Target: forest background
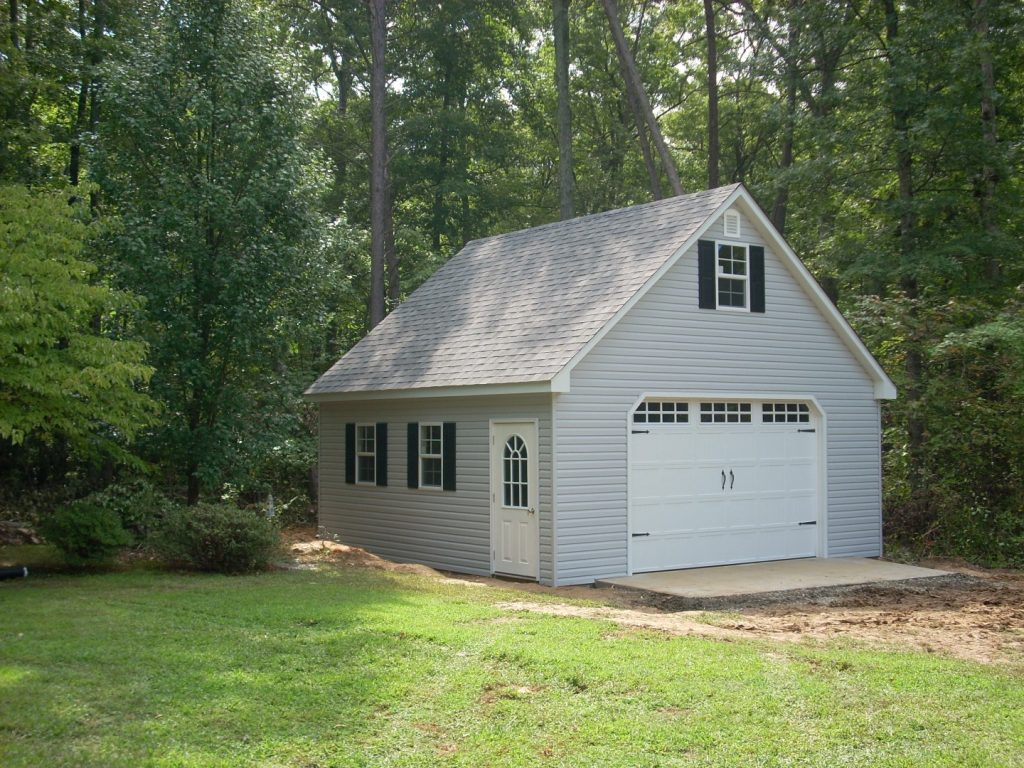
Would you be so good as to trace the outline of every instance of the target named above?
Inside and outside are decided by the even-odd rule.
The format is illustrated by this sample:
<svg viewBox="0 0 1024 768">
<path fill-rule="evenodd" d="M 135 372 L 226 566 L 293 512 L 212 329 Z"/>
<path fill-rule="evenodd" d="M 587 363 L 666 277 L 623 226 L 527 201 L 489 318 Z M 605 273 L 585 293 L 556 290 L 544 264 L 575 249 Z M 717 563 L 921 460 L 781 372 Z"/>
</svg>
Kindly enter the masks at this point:
<svg viewBox="0 0 1024 768">
<path fill-rule="evenodd" d="M 571 0 L 6 0 L 0 30 L 0 517 L 41 518 L 70 499 L 142 480 L 183 503 L 211 499 L 263 504 L 272 493 L 280 510 L 299 519 L 315 502 L 316 410 L 300 398 L 303 389 L 470 239 L 738 181 L 744 182 L 898 384 L 901 398 L 884 406 L 885 521 L 890 548 L 961 555 L 988 564 L 1024 566 L 1024 193 L 1019 172 L 1024 134 L 1024 6 L 1008 0 Z"/>
</svg>

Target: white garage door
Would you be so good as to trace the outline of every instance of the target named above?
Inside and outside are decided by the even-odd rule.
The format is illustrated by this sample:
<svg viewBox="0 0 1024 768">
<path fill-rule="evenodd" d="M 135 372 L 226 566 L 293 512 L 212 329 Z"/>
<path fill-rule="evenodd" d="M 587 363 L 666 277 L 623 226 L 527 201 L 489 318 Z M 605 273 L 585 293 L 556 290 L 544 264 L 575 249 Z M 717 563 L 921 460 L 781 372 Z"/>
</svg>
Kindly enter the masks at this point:
<svg viewBox="0 0 1024 768">
<path fill-rule="evenodd" d="M 819 508 L 818 489 L 819 424 L 816 415 L 806 403 L 650 399 L 640 405 L 631 418 L 630 453 L 630 534 L 632 571 L 637 572 L 816 556 L 817 552 Z"/>
</svg>

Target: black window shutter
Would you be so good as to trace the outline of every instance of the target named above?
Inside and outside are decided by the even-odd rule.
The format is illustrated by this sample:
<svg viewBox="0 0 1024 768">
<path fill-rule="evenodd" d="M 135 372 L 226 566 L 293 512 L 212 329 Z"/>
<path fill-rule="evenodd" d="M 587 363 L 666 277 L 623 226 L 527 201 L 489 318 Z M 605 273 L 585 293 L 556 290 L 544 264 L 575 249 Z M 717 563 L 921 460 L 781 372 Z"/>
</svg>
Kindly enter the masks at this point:
<svg viewBox="0 0 1024 768">
<path fill-rule="evenodd" d="M 345 483 L 350 484 L 355 484 L 356 450 L 355 431 L 356 425 L 353 423 L 345 423 Z"/>
<path fill-rule="evenodd" d="M 715 309 L 717 305 L 716 296 L 716 281 L 715 246 L 714 241 L 698 240 L 698 268 L 699 308 L 710 309 Z"/>
<path fill-rule="evenodd" d="M 750 305 L 751 312 L 765 313 L 765 298 L 764 247 L 751 245 L 749 249 L 750 263 Z"/>
<path fill-rule="evenodd" d="M 419 458 L 418 453 L 419 423 L 408 423 L 407 428 L 407 466 L 408 488 L 418 488 L 419 484 Z"/>
<path fill-rule="evenodd" d="M 452 422 L 444 422 L 442 428 L 442 489 L 448 491 L 456 491 L 456 424 Z"/>
<path fill-rule="evenodd" d="M 387 423 L 376 423 L 375 458 L 375 465 L 376 485 L 381 486 L 387 486 L 387 438 L 388 432 L 387 427 Z"/>
</svg>

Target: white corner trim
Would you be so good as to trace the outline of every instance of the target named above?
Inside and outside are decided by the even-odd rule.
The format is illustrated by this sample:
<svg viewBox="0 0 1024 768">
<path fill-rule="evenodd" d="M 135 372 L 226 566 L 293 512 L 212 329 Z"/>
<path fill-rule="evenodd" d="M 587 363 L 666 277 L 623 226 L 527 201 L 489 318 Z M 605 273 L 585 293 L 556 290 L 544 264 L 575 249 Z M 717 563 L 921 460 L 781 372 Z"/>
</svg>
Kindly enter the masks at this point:
<svg viewBox="0 0 1024 768">
<path fill-rule="evenodd" d="M 847 321 L 827 296 L 801 260 L 775 228 L 745 187 L 741 183 L 703 223 L 623 305 L 564 366 L 552 379 L 552 391 L 568 392 L 571 372 L 579 363 L 618 323 L 706 232 L 722 214 L 738 202 L 743 212 L 754 220 L 762 234 L 791 271 L 792 275 L 805 290 L 837 334 L 874 381 L 874 396 L 876 400 L 895 399 L 898 394 L 895 385 Z"/>
</svg>

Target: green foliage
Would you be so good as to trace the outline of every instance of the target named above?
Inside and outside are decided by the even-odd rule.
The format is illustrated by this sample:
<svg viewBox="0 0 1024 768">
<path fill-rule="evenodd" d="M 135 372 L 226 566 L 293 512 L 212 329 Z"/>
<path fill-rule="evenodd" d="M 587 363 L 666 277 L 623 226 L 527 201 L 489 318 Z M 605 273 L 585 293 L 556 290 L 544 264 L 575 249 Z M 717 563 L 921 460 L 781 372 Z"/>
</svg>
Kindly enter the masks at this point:
<svg viewBox="0 0 1024 768">
<path fill-rule="evenodd" d="M 106 93 L 108 117 L 95 168 L 109 205 L 121 215 L 124 227 L 112 238 L 109 268 L 118 283 L 147 299 L 132 319 L 138 332 L 149 344 L 155 370 L 151 391 L 166 407 L 167 417 L 146 444 L 151 457 L 173 468 L 189 482 L 189 501 L 195 501 L 202 485 L 215 492 L 221 482 L 244 476 L 248 446 L 280 438 L 265 432 L 269 414 L 285 411 L 310 374 L 290 369 L 290 332 L 305 323 L 317 325 L 310 293 L 319 291 L 321 219 L 315 213 L 318 168 L 299 140 L 307 105 L 251 5 L 242 2 L 180 0 L 156 4 L 156 26 L 149 41 L 110 72 Z"/>
<path fill-rule="evenodd" d="M 240 573 L 265 569 L 280 545 L 277 525 L 261 512 L 225 504 L 202 503 L 188 508 L 178 508 L 165 517 L 153 539 L 156 550 L 171 563 L 187 565 L 202 571 L 226 573 Z"/>
<path fill-rule="evenodd" d="M 58 509 L 53 514 L 43 518 L 39 525 L 39 530 L 46 540 L 59 549 L 69 564 L 82 565 L 106 562 L 131 543 L 131 536 L 124 528 L 116 511 L 92 501 L 81 500 Z"/>
<path fill-rule="evenodd" d="M 83 498 L 81 503 L 85 503 L 108 510 L 114 513 L 130 536 L 133 544 L 144 544 L 150 535 L 163 519 L 171 515 L 177 505 L 160 492 L 148 480 L 137 478 L 114 483 Z"/>
<path fill-rule="evenodd" d="M 130 296 L 95 281 L 96 267 L 81 256 L 90 232 L 79 207 L 68 205 L 68 192 L 32 192 L 22 186 L 0 186 L 0 438 L 19 444 L 31 436 L 48 442 L 58 437 L 70 441 L 76 451 L 87 454 L 122 452 L 121 446 L 155 418 L 154 403 L 138 388 L 148 380 L 153 369 L 144 363 L 146 348 L 142 342 L 119 338 L 115 332 L 118 314 L 133 306 Z"/>
</svg>

